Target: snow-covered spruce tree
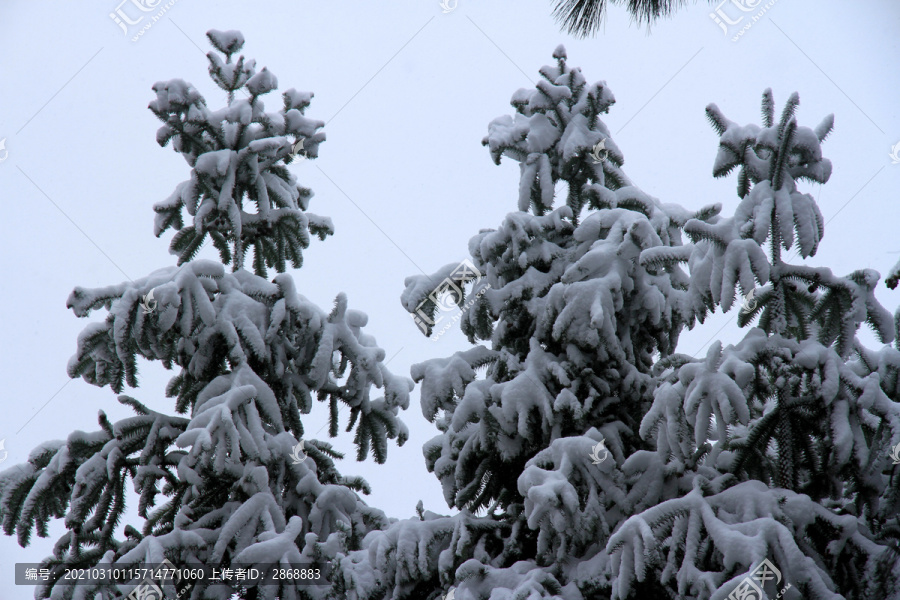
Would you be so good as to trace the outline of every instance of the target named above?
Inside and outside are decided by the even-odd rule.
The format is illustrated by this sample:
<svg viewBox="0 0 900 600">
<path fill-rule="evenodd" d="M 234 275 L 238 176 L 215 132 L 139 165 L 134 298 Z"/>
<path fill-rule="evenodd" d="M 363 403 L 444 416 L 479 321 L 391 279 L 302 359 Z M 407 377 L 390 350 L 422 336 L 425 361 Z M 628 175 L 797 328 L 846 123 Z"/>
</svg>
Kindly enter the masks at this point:
<svg viewBox="0 0 900 600">
<path fill-rule="evenodd" d="M 663 361 L 653 406 L 641 423 L 641 436 L 656 445 L 656 457 L 631 457 L 664 465 L 666 488 L 678 487 L 678 497 L 655 496 L 657 505 L 633 516 L 612 536 L 607 547 L 613 558 L 613 598 L 629 598 L 636 582 L 658 580 L 682 597 L 723 599 L 739 585 L 751 566 L 768 558 L 792 587 L 782 597 L 823 600 L 900 598 L 899 477 L 889 457 L 890 446 L 900 443 L 900 352 L 887 344 L 877 351 L 863 347 L 855 336 L 861 324 L 868 323 L 883 342 L 895 340 L 895 322 L 872 294 L 880 275 L 868 269 L 837 277 L 828 269 L 793 264 L 781 254 L 794 248 L 804 258 L 814 254 L 825 231 L 822 216 L 812 196 L 798 192 L 797 181 L 827 182 L 832 164 L 822 157 L 821 144 L 833 127 L 831 115 L 814 129 L 797 125 L 794 114 L 800 99 L 792 94 L 778 120 L 771 91 L 765 91 L 762 103 L 763 126 L 740 126 L 726 119 L 714 104 L 706 111 L 721 140 L 713 175 L 722 177 L 739 167 L 738 192 L 741 200 L 734 217 L 689 221 L 683 228 L 695 242 L 689 257 L 654 248 L 642 253 L 641 264 L 665 270 L 686 259 L 690 264 L 692 294 L 708 306 L 729 309 L 739 286 L 747 299 L 738 317 L 742 326 L 759 316 L 759 323 L 734 347 L 714 343 L 704 359 L 683 364 Z"/>
<path fill-rule="evenodd" d="M 132 397 L 120 394 L 119 401 L 132 407 L 137 415 L 112 424 L 101 410 L 98 432 L 74 432 L 67 440 L 45 443 L 32 452 L 27 462 L 0 473 L 0 516 L 4 532 L 26 546 L 34 529 L 46 537 L 48 521 L 63 518 L 67 529 L 46 562 L 52 581 L 36 590 L 38 598 L 119 598 L 128 590 L 109 585 L 71 587 L 58 579 L 64 567 L 87 567 L 100 564 L 156 566 L 166 559 L 177 565 L 322 561 L 324 547 L 357 548 L 368 531 L 389 524 L 384 514 L 365 505 L 355 492 L 368 490 L 362 478 L 341 476 L 332 460 L 341 457 L 327 442 L 304 439 L 308 459 L 294 460 L 293 449 L 304 436 L 301 415 L 311 412 L 314 397 L 330 406 L 330 436 L 337 436 L 339 404 L 350 407 L 348 431 L 354 431 L 360 461 L 373 451 L 377 462 L 385 461 L 388 437 L 403 443 L 408 434 L 397 413 L 407 407 L 412 381 L 391 374 L 383 364 L 385 354 L 362 329 L 368 317 L 348 307 L 343 293 L 328 314 L 298 294 L 285 266 L 288 260 L 297 268 L 311 232 L 323 238 L 332 232 L 331 220 L 305 212 L 311 195 L 286 167 L 301 142 L 307 156 L 316 157 L 323 123 L 303 116 L 313 94 L 287 90 L 280 111 L 267 113 L 260 97 L 278 87 L 274 74 L 235 54 L 244 46 L 241 33 L 210 31 L 207 35 L 216 52 L 209 53 L 211 78 L 228 96 L 227 107 L 211 111 L 197 89 L 180 79 L 157 83 L 150 108 L 163 123 L 156 137 L 161 145 L 170 144 L 191 165 L 191 178 L 178 186 L 170 198 L 156 205 L 156 235 L 175 228 L 171 249 L 179 265 L 160 269 L 141 279 L 99 289 L 76 288 L 67 303 L 80 318 L 105 307 L 107 318 L 84 329 L 68 369 L 69 375 L 120 393 L 125 385 L 138 387 L 137 356 L 178 371 L 167 386 L 176 414 L 156 412 Z M 304 588 L 240 588 L 235 585 L 195 586 L 185 598 L 304 598 Z M 128 499 L 127 486 L 134 486 L 143 523 L 119 527 Z M 207 235 L 231 272 L 215 261 L 193 259 Z M 252 246 L 254 274 L 244 270 L 245 254 Z M 384 398 L 369 398 L 373 386 L 383 389 Z M 265 278 L 268 267 L 280 272 L 271 282 Z"/>
<path fill-rule="evenodd" d="M 511 100 L 517 114 L 494 120 L 484 141 L 498 164 L 504 155 L 520 163 L 519 211 L 509 214 L 498 229 L 481 231 L 469 244 L 473 264 L 482 275 L 457 302 L 475 302 L 463 316 L 462 329 L 476 346 L 447 358 L 430 360 L 413 367 L 413 378 L 422 382 L 422 411 L 442 432 L 424 447 L 428 467 L 441 480 L 447 504 L 461 511 L 451 518 L 420 510 L 420 520 L 403 521 L 365 538 L 365 548 L 342 559 L 343 589 L 348 598 L 435 598 L 455 585 L 457 599 L 565 598 L 571 600 L 608 597 L 610 561 L 604 547 L 611 533 L 631 514 L 649 506 L 663 480 L 661 463 L 626 465 L 627 458 L 648 445 L 637 436 L 641 415 L 652 406 L 654 354 L 671 354 L 680 329 L 694 317 L 684 300 L 690 281 L 679 266 L 653 273 L 638 261 L 643 249 L 659 247 L 682 251 L 681 228 L 692 218 L 707 220 L 719 210 L 713 206 L 694 213 L 663 205 L 632 185 L 622 170 L 623 158 L 600 117 L 615 101 L 604 82 L 589 84 L 579 70 L 567 66 L 564 47 L 555 51 L 556 65 L 543 67 L 537 89 L 518 91 Z M 409 277 L 402 301 L 408 311 L 435 314 L 433 291 L 456 267 L 452 262 L 434 275 Z M 589 454 L 603 439 L 612 456 L 595 465 Z M 632 477 L 654 467 L 657 480 L 649 476 L 630 486 Z M 565 204 L 554 206 L 557 187 L 565 186 Z"/>
</svg>

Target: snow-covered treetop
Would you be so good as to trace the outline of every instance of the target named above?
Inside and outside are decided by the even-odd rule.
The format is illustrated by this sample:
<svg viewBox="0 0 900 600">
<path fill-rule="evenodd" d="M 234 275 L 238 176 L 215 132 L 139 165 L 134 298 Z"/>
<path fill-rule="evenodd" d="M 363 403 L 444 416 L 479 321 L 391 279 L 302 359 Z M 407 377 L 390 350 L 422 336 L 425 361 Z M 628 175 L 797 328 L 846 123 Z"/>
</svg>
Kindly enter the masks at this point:
<svg viewBox="0 0 900 600">
<path fill-rule="evenodd" d="M 780 249 L 790 250 L 796 241 L 801 257 L 813 256 L 824 231 L 824 221 L 813 196 L 798 192 L 796 182 L 803 179 L 820 183 L 828 182 L 832 169 L 831 162 L 822 156 L 821 143 L 833 128 L 833 115 L 829 115 L 814 129 L 799 126 L 794 115 L 799 102 L 797 93 L 790 95 L 777 124 L 774 119 L 774 102 L 771 89 L 767 89 L 762 96 L 763 128 L 752 124 L 743 126 L 727 120 L 715 104 L 707 106 L 707 115 L 720 137 L 720 143 L 713 170 L 714 177 L 724 177 L 740 166 L 737 191 L 742 200 L 733 218 L 715 221 L 711 223 L 689 222 L 684 229 L 694 240 L 707 239 L 715 246 L 725 248 L 735 241 L 739 244 L 760 246 L 769 240 L 772 247 L 772 265 L 781 263 Z M 770 276 L 762 265 L 754 264 L 755 273 L 761 284 Z M 749 272 L 739 278 L 745 292 L 752 290 Z M 725 299 L 726 309 L 731 304 Z"/>
<path fill-rule="evenodd" d="M 776 124 L 772 90 L 766 89 L 762 98 L 763 127 L 752 124 L 742 126 L 726 118 L 714 103 L 706 108 L 707 115 L 721 139 L 713 170 L 714 177 L 725 177 L 739 166 L 737 193 L 742 199 L 733 217 L 687 222 L 685 232 L 698 244 L 691 265 L 695 287 L 710 306 L 720 304 L 727 310 L 733 304 L 736 284 L 747 294 L 758 284 L 781 280 L 783 268 L 781 249 L 789 250 L 796 244 L 801 257 L 813 256 L 824 233 L 824 220 L 814 198 L 799 191 L 796 182 L 802 178 L 824 184 L 831 175 L 831 162 L 822 156 L 821 144 L 833 127 L 833 115 L 827 116 L 815 130 L 799 126 L 794 115 L 799 102 L 797 93 L 791 94 Z M 767 303 L 768 295 L 764 291 L 757 300 L 760 305 Z M 771 256 L 767 257 L 763 245 L 770 241 Z M 775 315 L 764 315 L 763 321 L 767 321 Z"/>
<path fill-rule="evenodd" d="M 852 349 L 857 329 L 866 322 L 884 342 L 893 340 L 892 318 L 873 296 L 879 275 L 872 270 L 860 270 L 843 277 L 834 275 L 830 269 L 795 265 L 782 258 L 782 252 L 796 247 L 796 254 L 804 258 L 814 255 L 824 234 L 824 220 L 813 195 L 798 191 L 798 180 L 826 183 L 832 171 L 831 162 L 822 155 L 821 144 L 833 128 L 833 115 L 827 115 L 815 129 L 799 126 L 794 115 L 800 100 L 796 93 L 791 95 L 776 123 L 773 96 L 769 88 L 762 95 L 763 128 L 752 124 L 741 126 L 725 118 L 714 104 L 707 106 L 707 115 L 721 139 L 713 170 L 714 177 L 724 177 L 739 166 L 738 194 L 742 199 L 733 217 L 688 221 L 683 229 L 696 242 L 690 259 L 691 283 L 695 296 L 710 307 L 720 305 L 726 310 L 732 306 L 738 285 L 745 297 L 753 291 L 749 308 L 738 315 L 741 326 L 760 316 L 760 326 L 770 333 L 787 333 L 800 339 L 816 336 L 822 344 L 837 343 L 836 350 L 844 357 Z M 649 261 L 652 250 L 641 257 Z"/>
<path fill-rule="evenodd" d="M 782 184 L 802 179 L 820 183 L 828 182 L 832 169 L 831 161 L 822 157 L 821 145 L 833 128 L 835 116 L 829 115 L 814 129 L 798 125 L 794 115 L 799 103 L 799 96 L 796 92 L 791 95 L 782 111 L 780 120 L 776 123 L 774 100 L 771 88 L 763 92 L 761 112 L 763 119 L 763 128 L 753 125 L 742 126 L 727 119 L 715 104 L 710 104 L 706 110 L 708 118 L 720 136 L 720 145 L 713 169 L 714 177 L 726 176 L 736 167 L 741 166 L 738 179 L 738 194 L 742 199 L 749 193 L 751 186 L 764 180 L 771 180 L 773 189 L 779 190 Z"/>
<path fill-rule="evenodd" d="M 497 229 L 484 229 L 469 241 L 470 260 L 479 276 L 458 282 L 472 287 L 455 298 L 466 307 L 460 318 L 461 329 L 473 344 L 482 339 L 490 344 L 413 366 L 411 375 L 422 384 L 422 410 L 442 433 L 425 446 L 426 464 L 441 481 L 448 504 L 461 508 L 533 512 L 536 523 L 542 508 L 530 498 L 543 493 L 542 483 L 561 476 L 534 473 L 528 485 L 517 479 L 526 463 L 546 469 L 569 468 L 568 455 L 597 444 L 601 437 L 609 440 L 609 452 L 620 457 L 634 452 L 639 407 L 651 401 L 651 368 L 657 357 L 673 353 L 680 331 L 695 320 L 688 277 L 679 264 L 664 270 L 640 263 L 642 252 L 657 248 L 674 256 L 690 257 L 691 247 L 683 244 L 682 228 L 690 219 L 708 220 L 718 215 L 718 204 L 694 212 L 660 201 L 631 184 L 620 167 L 625 161 L 599 117 L 614 101 L 604 82 L 588 84 L 579 69 L 568 68 L 562 46 L 553 53 L 558 65 L 541 69 L 542 79 L 533 90 L 519 90 L 513 97 L 516 115 L 492 120 L 485 142 L 495 162 L 508 155 L 522 165 L 518 211 L 509 213 Z M 401 300 L 406 310 L 431 315 L 436 309 L 435 291 L 454 269 L 449 264 L 430 276 L 416 275 L 407 278 Z M 566 204 L 553 206 L 559 179 L 568 183 Z M 574 550 L 551 541 L 548 536 L 545 558 Z M 597 540 L 601 519 L 581 528 L 586 539 Z M 587 481 L 575 496 L 585 498 L 594 481 Z M 586 451 L 570 464 L 591 464 Z"/>
<path fill-rule="evenodd" d="M 302 249 L 309 247 L 310 231 L 322 239 L 333 232 L 332 220 L 306 212 L 312 192 L 298 184 L 286 166 L 299 154 L 309 158 L 318 157 L 318 145 L 325 140 L 323 122 L 303 116 L 314 94 L 290 89 L 283 93 L 283 107 L 277 112 L 267 112 L 260 97 L 276 89 L 276 76 L 265 68 L 256 72 L 255 61 L 232 57 L 242 48 L 244 41 L 240 32 L 211 30 L 207 34 L 210 42 L 225 58 L 213 51 L 208 54 L 210 76 L 217 86 L 228 93 L 227 107 L 210 111 L 204 98 L 196 88 L 180 79 L 156 83 L 153 88 L 158 97 L 148 106 L 164 124 L 157 132 L 157 140 L 163 147 L 171 141 L 173 149 L 182 154 L 191 168 L 191 177 L 178 185 L 170 197 L 154 206 L 156 216 L 154 232 L 158 236 L 171 227 L 177 230 L 169 248 L 182 264 L 194 257 L 208 235 L 217 249 L 224 264 L 232 264 L 235 271 L 243 267 L 247 248 L 254 247 L 253 268 L 258 275 L 265 276 L 269 267 L 283 273 L 289 260 L 296 269 L 302 265 Z M 192 217 L 190 224 L 184 225 L 182 208 Z M 236 91 L 247 97 L 237 97 Z"/>
<path fill-rule="evenodd" d="M 705 313 L 721 306 L 725 311 L 732 307 L 739 287 L 747 308 L 740 313 L 737 320 L 742 327 L 758 317 L 760 326 L 770 333 L 787 333 L 800 339 L 816 336 L 826 346 L 837 340 L 839 354 L 850 352 L 858 326 L 867 322 L 884 341 L 893 340 L 892 321 L 888 312 L 873 297 L 879 275 L 872 270 L 860 270 L 843 277 L 834 275 L 829 269 L 790 264 L 781 252 L 796 247 L 796 254 L 803 258 L 814 255 L 824 234 L 824 220 L 814 197 L 797 189 L 798 180 L 826 183 L 832 171 L 830 161 L 822 156 L 821 144 L 833 127 L 833 115 L 827 116 L 815 129 L 799 126 L 794 115 L 799 102 L 798 94 L 791 94 L 776 124 L 772 91 L 767 89 L 762 98 L 763 127 L 751 124 L 741 126 L 725 118 L 714 104 L 707 106 L 707 114 L 721 139 L 713 170 L 714 177 L 726 176 L 739 166 L 737 194 L 742 198 L 733 216 L 723 217 L 717 214 L 688 220 L 682 227 L 693 243 L 677 251 L 662 247 L 647 248 L 641 252 L 641 263 L 652 268 L 670 268 L 680 262 L 689 263 L 691 307 L 702 321 Z"/>
<path fill-rule="evenodd" d="M 594 184 L 614 190 L 631 184 L 620 168 L 624 162 L 624 158 L 599 115 L 607 112 L 616 99 L 603 80 L 589 85 L 579 69 L 567 66 L 565 49 L 561 44 L 552 55 L 558 63 L 554 66 L 544 66 L 539 71 L 542 78 L 533 89 L 520 89 L 513 96 L 511 101 L 517 115 L 500 117 L 491 122 L 483 144 L 489 147 L 494 160 L 498 165 L 503 155 L 520 162 L 519 211 L 530 210 L 540 216 L 552 208 L 556 182 L 566 180 L 569 189 L 567 201 L 576 218 L 585 205 L 594 206 L 601 192 Z"/>
</svg>

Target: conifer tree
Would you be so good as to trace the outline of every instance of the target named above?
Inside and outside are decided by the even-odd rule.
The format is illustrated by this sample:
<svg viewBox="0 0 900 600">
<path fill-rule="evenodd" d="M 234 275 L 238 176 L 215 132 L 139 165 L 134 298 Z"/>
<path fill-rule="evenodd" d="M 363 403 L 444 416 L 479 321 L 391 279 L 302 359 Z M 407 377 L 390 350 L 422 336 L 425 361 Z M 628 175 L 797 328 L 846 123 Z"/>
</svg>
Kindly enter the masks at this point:
<svg viewBox="0 0 900 600">
<path fill-rule="evenodd" d="M 832 164 L 822 156 L 821 144 L 834 126 L 831 115 L 814 129 L 798 125 L 794 115 L 800 99 L 793 93 L 777 119 L 771 89 L 762 98 L 763 126 L 741 126 L 727 119 L 714 104 L 706 111 L 721 140 L 713 172 L 719 178 L 739 168 L 737 191 L 741 201 L 733 217 L 689 221 L 684 228 L 695 244 L 689 257 L 692 291 L 707 307 L 731 307 L 737 286 L 749 297 L 738 315 L 741 326 L 759 320 L 736 346 L 712 345 L 705 358 L 681 365 L 664 363 L 653 406 L 641 423 L 641 436 L 656 445 L 656 459 L 664 463 L 669 482 L 678 482 L 681 492 L 632 517 L 611 537 L 607 547 L 613 558 L 613 598 L 628 598 L 634 582 L 657 579 L 686 597 L 722 598 L 741 584 L 750 566 L 768 558 L 795 590 L 784 598 L 896 598 L 900 585 L 900 548 L 897 524 L 899 486 L 889 449 L 900 442 L 900 396 L 896 385 L 900 356 L 896 347 L 864 348 L 855 335 L 866 322 L 883 343 L 895 341 L 895 321 L 873 296 L 880 274 L 866 268 L 841 277 L 826 269 L 790 263 L 782 254 L 796 246 L 795 256 L 813 256 L 824 233 L 824 221 L 812 195 L 798 192 L 798 181 L 827 182 Z M 642 253 L 641 262 L 667 268 L 684 259 L 655 249 Z"/>
<path fill-rule="evenodd" d="M 67 303 L 80 318 L 105 308 L 106 319 L 86 326 L 68 368 L 69 376 L 112 389 L 136 416 L 113 423 L 100 410 L 98 431 L 72 433 L 67 440 L 42 443 L 25 462 L 0 473 L 0 518 L 4 532 L 26 547 L 34 531 L 46 538 L 49 521 L 63 518 L 67 530 L 43 564 L 51 571 L 50 582 L 37 588 L 36 598 L 120 598 L 130 590 L 107 582 L 75 586 L 59 579 L 64 569 L 104 565 L 153 567 L 168 559 L 172 564 L 293 563 L 321 561 L 324 547 L 359 548 L 364 535 L 389 523 L 383 513 L 366 505 L 355 492 L 369 492 L 364 479 L 340 475 L 334 460 L 343 457 L 325 441 L 304 438 L 302 416 L 312 410 L 314 399 L 329 405 L 331 437 L 338 434 L 338 408 L 342 403 L 351 409 L 347 430 L 354 431 L 359 461 L 372 453 L 379 464 L 386 459 L 388 438 L 404 443 L 408 433 L 397 412 L 407 407 L 412 381 L 389 373 L 383 362 L 385 353 L 364 330 L 366 315 L 350 308 L 343 293 L 327 313 L 299 294 L 286 270 L 288 261 L 298 268 L 312 233 L 323 239 L 334 231 L 329 219 L 306 212 L 312 191 L 299 185 L 287 165 L 300 153 L 316 158 L 324 124 L 305 115 L 313 94 L 292 89 L 283 93 L 283 108 L 267 113 L 261 97 L 278 88 L 274 74 L 237 54 L 245 43 L 240 32 L 211 30 L 207 35 L 215 51 L 208 54 L 210 77 L 228 96 L 227 106 L 212 111 L 197 88 L 179 79 L 156 83 L 150 109 L 163 122 L 156 139 L 183 155 L 192 172 L 168 199 L 155 205 L 157 237 L 174 228 L 171 250 L 179 262 L 139 279 L 99 289 L 75 288 Z M 138 386 L 137 357 L 160 362 L 175 372 L 166 389 L 175 413 L 158 412 L 122 390 Z M 187 598 L 302 598 L 304 588 L 271 586 L 245 589 L 238 584 L 195 584 Z M 129 497 L 127 487 L 133 487 L 142 523 L 120 526 Z M 211 239 L 223 263 L 194 258 L 205 239 Z M 244 269 L 251 247 L 254 274 Z M 372 387 L 381 388 L 384 397 L 371 398 Z M 268 268 L 278 272 L 269 282 Z"/>
<path fill-rule="evenodd" d="M 512 100 L 516 115 L 495 118 L 484 141 L 496 163 L 506 157 L 520 163 L 518 211 L 509 214 L 497 230 L 484 230 L 469 242 L 471 259 L 479 274 L 456 302 L 473 305 L 464 314 L 460 325 L 475 347 L 447 358 L 430 360 L 413 367 L 412 377 L 421 383 L 422 410 L 441 432 L 423 448 L 427 466 L 441 481 L 447 503 L 461 512 L 449 518 L 422 509 L 418 520 L 403 521 L 366 539 L 367 548 L 342 558 L 341 592 L 352 598 L 435 598 L 455 585 L 457 598 L 590 598 L 609 589 L 609 558 L 603 547 L 611 532 L 658 490 L 629 484 L 643 466 L 625 462 L 647 444 L 637 435 L 640 414 L 652 405 L 654 355 L 673 352 L 679 331 L 694 315 L 680 299 L 689 295 L 687 274 L 679 266 L 653 273 L 638 261 L 643 249 L 662 247 L 677 253 L 685 250 L 681 229 L 691 218 L 708 219 L 720 210 L 716 205 L 694 212 L 662 204 L 634 186 L 622 170 L 624 159 L 601 118 L 615 101 L 605 82 L 588 83 L 579 69 L 568 66 L 563 46 L 554 52 L 555 64 L 543 67 L 537 89 L 517 91 Z M 432 276 L 409 277 L 402 301 L 407 310 L 433 315 L 439 302 L 431 293 L 455 266 L 451 263 Z M 590 454 L 604 443 L 607 460 L 595 464 Z M 558 188 L 565 201 L 554 207 Z"/>
</svg>

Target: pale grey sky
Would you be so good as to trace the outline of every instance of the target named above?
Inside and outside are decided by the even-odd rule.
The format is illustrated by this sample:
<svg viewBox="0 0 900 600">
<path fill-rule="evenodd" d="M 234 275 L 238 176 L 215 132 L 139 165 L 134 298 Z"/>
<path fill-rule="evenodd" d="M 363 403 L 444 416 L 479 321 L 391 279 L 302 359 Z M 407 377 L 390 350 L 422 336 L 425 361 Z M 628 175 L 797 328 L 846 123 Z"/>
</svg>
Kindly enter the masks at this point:
<svg viewBox="0 0 900 600">
<path fill-rule="evenodd" d="M 108 15 L 118 7 L 133 18 L 142 13 L 118 0 L 55 4 L 8 0 L 0 6 L 0 79 L 0 140 L 5 138 L 7 155 L 0 150 L 0 201 L 3 217 L 0 371 L 3 379 L 1 435 L 8 455 L 1 469 L 23 461 L 38 442 L 65 438 L 73 429 L 94 430 L 101 407 L 114 420 L 128 416 L 111 391 L 68 379 L 64 369 L 86 320 L 76 319 L 64 304 L 74 286 L 97 287 L 137 278 L 176 261 L 166 252 L 172 234 L 154 239 L 152 204 L 165 198 L 190 172 L 180 156 L 155 144 L 156 120 L 147 108 L 155 81 L 181 77 L 197 86 L 214 109 L 225 101 L 208 78 L 206 29 L 241 29 L 247 41 L 243 54 L 276 73 L 281 87 L 316 92 L 308 116 L 328 121 L 319 159 L 291 166 L 301 183 L 315 190 L 310 211 L 333 218 L 337 234 L 325 242 L 313 241 L 302 270 L 293 272 L 301 293 L 327 310 L 340 291 L 370 317 L 367 329 L 385 350 L 394 372 L 408 375 L 411 364 L 468 347 L 458 330 L 433 343 L 421 335 L 399 302 L 404 277 L 467 258 L 467 240 L 481 228 L 496 227 L 516 207 L 518 168 L 512 161 L 495 167 L 480 142 L 491 119 L 510 112 L 509 99 L 519 87 L 530 87 L 559 42 L 567 46 L 570 65 L 580 65 L 589 81 L 605 80 L 618 100 L 605 120 L 626 158 L 625 171 L 640 188 L 664 201 L 694 207 L 721 201 L 729 215 L 736 205 L 735 179 L 715 180 L 710 175 L 718 140 L 703 111 L 715 101 L 732 121 L 758 123 L 760 93 L 772 86 L 779 108 L 793 90 L 800 92 L 799 122 L 810 127 L 835 112 L 835 130 L 823 147 L 835 170 L 826 186 L 802 187 L 816 196 L 827 222 L 825 239 L 811 264 L 828 266 L 841 275 L 866 266 L 885 273 L 900 255 L 897 236 L 899 167 L 888 155 L 900 138 L 899 4 L 895 1 L 779 0 L 735 43 L 708 16 L 717 7 L 702 1 L 655 25 L 650 35 L 617 6 L 609 9 L 609 23 L 597 37 L 578 41 L 558 30 L 548 1 L 459 0 L 454 10 L 444 14 L 438 0 L 377 3 L 286 1 L 258 2 L 179 0 L 134 43 L 130 39 L 147 18 L 125 35 Z M 419 498 L 434 512 L 448 512 L 436 479 L 426 472 L 420 447 L 437 432 L 421 415 L 417 390 L 404 417 L 412 435 L 404 448 L 390 447 L 387 465 L 354 462 L 351 433 L 332 441 L 349 455 L 339 469 L 366 477 L 374 489 L 367 501 L 396 517 L 410 517 Z M 56 523 L 50 537 L 21 550 L 13 538 L 0 537 L 0 599 L 32 598 L 32 589 L 12 585 L 12 564 L 41 561 L 63 529 Z M 696 355 L 715 337 L 729 344 L 740 338 L 731 311 L 682 336 L 680 351 Z M 126 392 L 158 410 L 172 410 L 161 391 L 169 375 L 158 365 L 144 365 L 139 389 Z M 324 422 L 325 406 L 318 406 L 306 425 L 311 438 Z M 881 287 L 877 296 L 892 311 L 900 304 L 900 294 Z M 743 14 L 729 2 L 719 8 L 733 20 Z"/>
</svg>

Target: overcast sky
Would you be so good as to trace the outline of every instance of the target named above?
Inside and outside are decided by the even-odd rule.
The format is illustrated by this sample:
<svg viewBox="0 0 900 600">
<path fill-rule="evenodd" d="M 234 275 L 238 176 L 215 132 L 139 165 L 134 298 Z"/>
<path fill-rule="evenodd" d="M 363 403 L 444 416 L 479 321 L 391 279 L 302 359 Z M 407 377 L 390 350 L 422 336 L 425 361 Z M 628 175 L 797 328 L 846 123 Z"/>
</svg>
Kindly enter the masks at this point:
<svg viewBox="0 0 900 600">
<path fill-rule="evenodd" d="M 467 241 L 481 229 L 496 227 L 517 204 L 518 167 L 510 161 L 496 167 L 480 143 L 492 118 L 512 112 L 508 99 L 519 87 L 531 87 L 559 42 L 567 46 L 570 65 L 580 65 L 588 81 L 605 80 L 618 100 L 604 119 L 626 158 L 625 171 L 647 194 L 692 208 L 719 201 L 730 215 L 737 204 L 735 177 L 716 181 L 710 176 L 718 138 L 705 119 L 704 106 L 714 101 L 733 122 L 759 123 L 759 98 L 771 86 L 779 109 L 792 91 L 800 92 L 799 123 L 811 127 L 833 111 L 836 129 L 823 147 L 835 168 L 829 184 L 802 187 L 816 196 L 828 225 L 819 252 L 808 264 L 829 266 L 838 274 L 869 267 L 885 273 L 900 256 L 898 190 L 900 167 L 888 155 L 900 139 L 900 5 L 896 1 L 778 0 L 735 42 L 730 38 L 766 5 L 744 14 L 732 2 L 720 5 L 720 16 L 744 20 L 726 33 L 709 17 L 716 7 L 702 0 L 646 31 L 618 7 L 610 7 L 606 28 L 593 39 L 577 40 L 558 30 L 548 1 L 458 0 L 446 14 L 437 0 L 356 3 L 295 0 L 264 2 L 177 0 L 136 42 L 131 39 L 166 3 L 147 13 L 119 0 L 60 3 L 7 0 L 0 6 L 0 77 L 4 82 L 0 98 L 0 201 L 3 226 L 0 368 L 2 379 L 0 438 L 5 440 L 5 467 L 24 461 L 35 444 L 80 430 L 96 431 L 99 408 L 115 420 L 128 416 L 111 391 L 68 379 L 64 368 L 86 323 L 64 307 L 74 286 L 99 287 L 141 277 L 176 261 L 167 251 L 172 232 L 154 239 L 152 207 L 190 175 L 182 157 L 154 142 L 159 123 L 147 108 L 155 82 L 179 77 L 195 84 L 215 110 L 226 100 L 207 75 L 207 29 L 241 29 L 247 41 L 242 54 L 277 74 L 281 91 L 291 87 L 316 93 L 307 115 L 327 122 L 320 158 L 291 165 L 301 184 L 315 190 L 309 211 L 332 217 L 337 233 L 325 242 L 314 240 L 301 270 L 292 272 L 301 293 L 328 311 L 337 293 L 346 291 L 351 306 L 370 315 L 366 331 L 376 337 L 394 372 L 408 375 L 411 364 L 468 347 L 458 329 L 433 342 L 423 337 L 399 302 L 405 277 L 467 258 Z M 434 512 L 448 512 L 437 479 L 426 471 L 420 447 L 438 432 L 422 416 L 416 391 L 404 418 L 412 434 L 404 448 L 390 447 L 387 465 L 354 462 L 351 433 L 332 442 L 349 456 L 339 466 L 343 473 L 364 475 L 374 488 L 367 501 L 395 517 L 411 517 L 420 498 Z M 27 550 L 0 535 L 0 599 L 32 598 L 32 589 L 12 585 L 12 563 L 41 561 L 64 529 L 56 523 L 48 540 L 37 539 Z M 699 355 L 713 338 L 732 344 L 740 338 L 732 310 L 683 335 L 679 351 Z M 125 391 L 157 410 L 173 411 L 162 391 L 169 376 L 159 365 L 141 364 L 141 388 Z M 319 404 L 306 420 L 308 437 L 324 438 L 326 406 Z M 892 312 L 900 302 L 900 295 L 881 286 L 877 295 Z M 139 23 L 123 31 L 109 15 L 117 9 Z M 270 95 L 269 110 L 280 108 L 280 97 Z M 207 247 L 201 256 L 218 259 Z"/>
</svg>

